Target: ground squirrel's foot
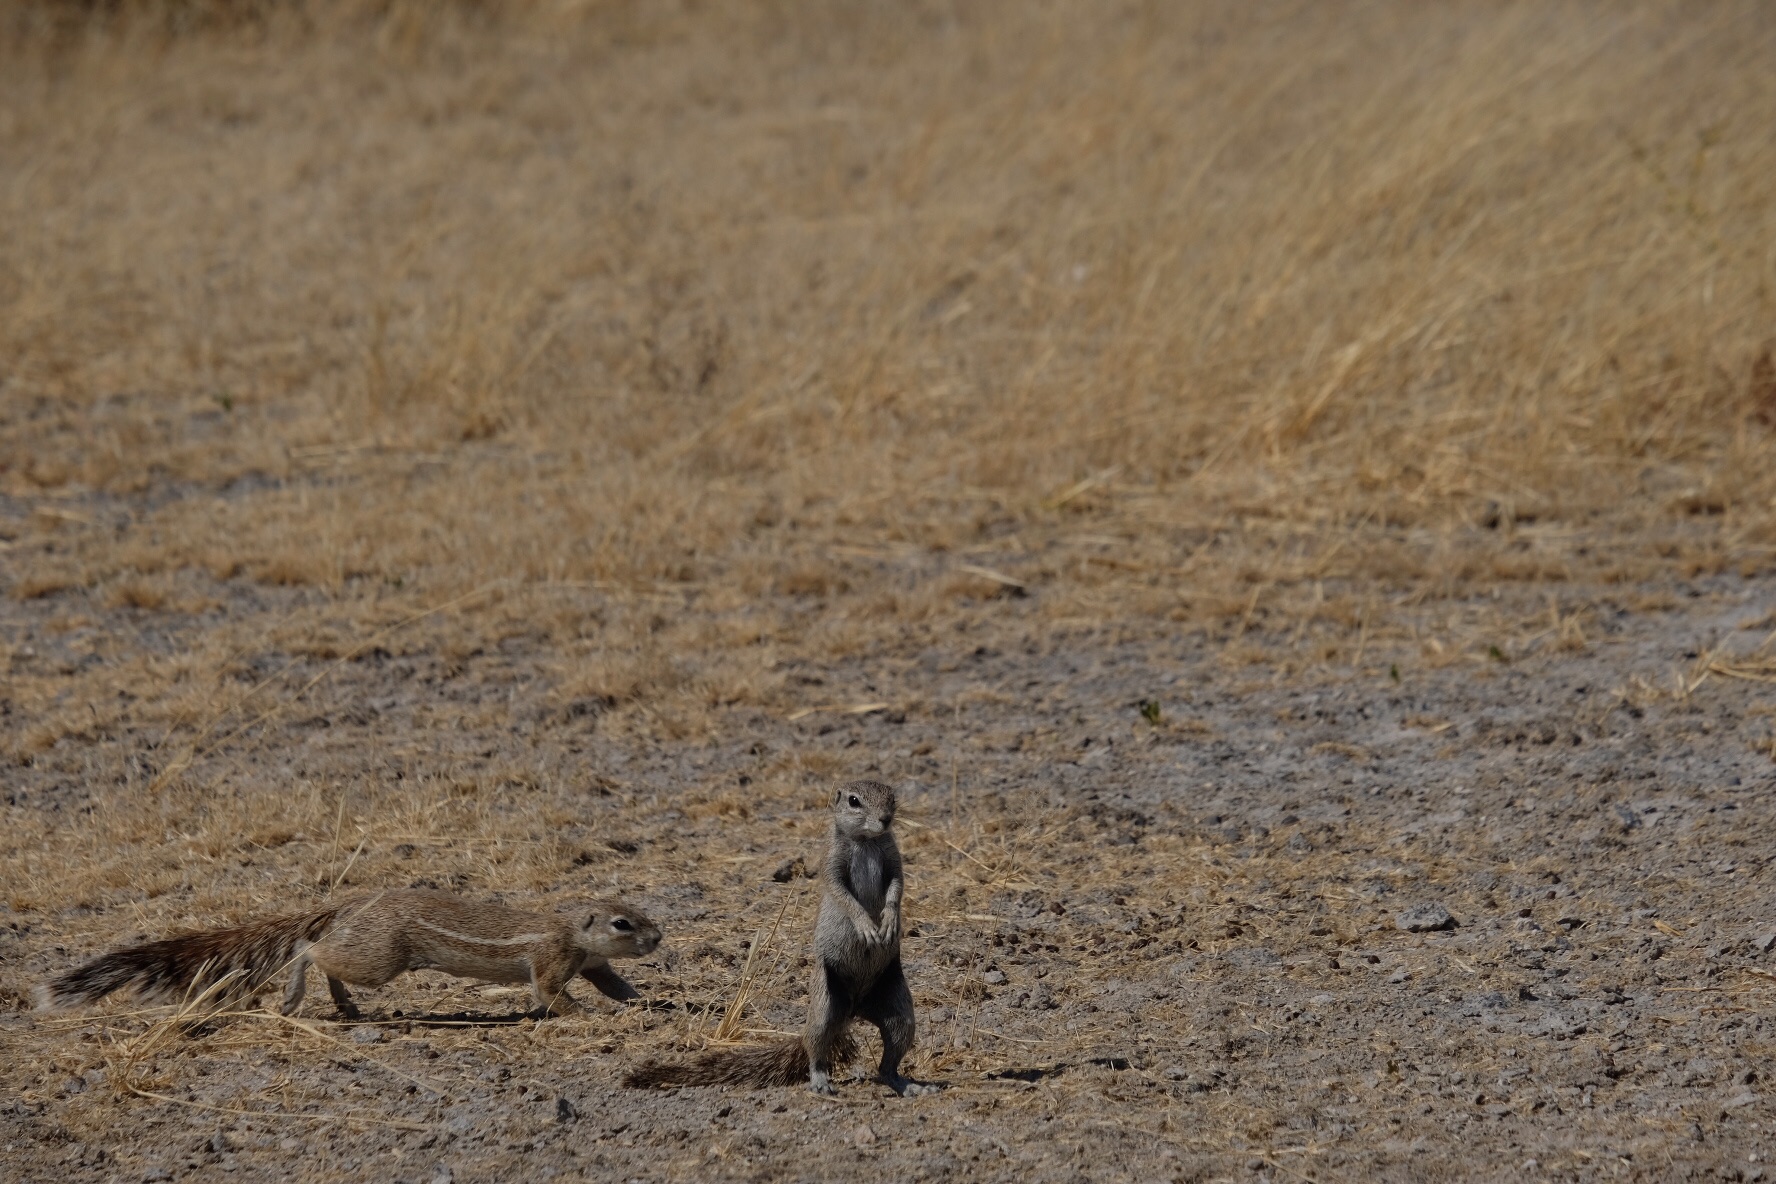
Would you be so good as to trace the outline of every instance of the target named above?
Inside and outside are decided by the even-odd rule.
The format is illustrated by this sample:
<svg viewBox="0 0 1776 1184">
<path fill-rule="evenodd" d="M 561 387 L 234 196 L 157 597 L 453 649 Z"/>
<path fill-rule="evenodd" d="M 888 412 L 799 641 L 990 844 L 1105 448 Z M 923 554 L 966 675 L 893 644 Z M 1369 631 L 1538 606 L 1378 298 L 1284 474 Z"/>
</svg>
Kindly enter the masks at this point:
<svg viewBox="0 0 1776 1184">
<path fill-rule="evenodd" d="M 902 1076 L 896 1075 L 891 1077 L 879 1076 L 878 1081 L 892 1089 L 899 1095 L 905 1097 L 935 1094 L 941 1091 L 943 1087 L 939 1083 L 921 1082 Z"/>
<path fill-rule="evenodd" d="M 348 1005 L 337 1006 L 337 1015 L 341 1020 L 350 1021 L 358 1021 L 363 1017 L 359 1007 Z"/>
<path fill-rule="evenodd" d="M 830 1096 L 835 1094 L 829 1075 L 823 1072 L 816 1071 L 810 1074 L 809 1090 L 817 1095 Z"/>
</svg>

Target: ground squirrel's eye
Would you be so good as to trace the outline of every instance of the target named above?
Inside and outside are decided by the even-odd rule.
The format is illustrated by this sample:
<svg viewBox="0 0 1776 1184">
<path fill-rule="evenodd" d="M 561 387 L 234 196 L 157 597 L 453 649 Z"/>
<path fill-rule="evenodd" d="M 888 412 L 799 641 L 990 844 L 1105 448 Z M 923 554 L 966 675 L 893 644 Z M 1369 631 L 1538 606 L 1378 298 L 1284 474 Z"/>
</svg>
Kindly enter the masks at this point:
<svg viewBox="0 0 1776 1184">
<path fill-rule="evenodd" d="M 848 803 L 851 808 L 861 808 L 862 804 L 859 798 L 855 795 L 850 795 Z"/>
<path fill-rule="evenodd" d="M 627 932 L 633 929 L 631 922 L 627 918 L 617 917 L 612 920 L 611 924 L 613 928 L 619 931 Z"/>
</svg>

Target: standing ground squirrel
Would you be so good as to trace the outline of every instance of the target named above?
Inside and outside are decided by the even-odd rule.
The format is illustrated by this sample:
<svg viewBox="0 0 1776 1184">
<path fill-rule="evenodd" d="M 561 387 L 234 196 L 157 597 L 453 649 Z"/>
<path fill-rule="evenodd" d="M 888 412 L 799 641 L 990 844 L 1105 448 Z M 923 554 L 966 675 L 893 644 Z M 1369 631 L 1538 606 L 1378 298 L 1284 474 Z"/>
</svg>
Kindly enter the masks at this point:
<svg viewBox="0 0 1776 1184">
<path fill-rule="evenodd" d="M 821 872 L 822 893 L 814 935 L 815 961 L 803 1037 L 752 1048 L 716 1050 L 684 1063 L 649 1062 L 625 1077 L 630 1087 L 727 1084 L 747 1086 L 788 1085 L 805 1078 L 815 1093 L 832 1094 L 831 1071 L 857 1052 L 848 1030 L 853 1019 L 862 1019 L 878 1027 L 884 1047 L 877 1078 L 904 1096 L 936 1089 L 900 1075 L 899 1064 L 915 1040 L 914 1007 L 900 962 L 902 860 L 892 829 L 897 800 L 891 787 L 875 781 L 854 781 L 835 790 L 830 845 Z"/>
<path fill-rule="evenodd" d="M 323 909 L 126 947 L 98 957 L 37 988 L 40 1009 L 92 1002 L 126 986 L 149 998 L 171 999 L 196 994 L 233 973 L 238 977 L 222 989 L 224 998 L 238 999 L 254 995 L 287 966 L 291 970 L 281 1014 L 293 1014 L 304 998 L 307 966 L 312 962 L 326 977 L 332 999 L 345 1019 L 359 1015 L 345 984 L 378 988 L 408 970 L 431 969 L 490 982 L 529 982 L 539 1007 L 561 1015 L 585 1011 L 565 990 L 577 974 L 614 999 L 638 998 L 634 988 L 609 968 L 608 959 L 644 956 L 658 946 L 661 930 L 640 911 L 619 900 L 599 900 L 579 927 L 563 918 L 474 901 L 433 890 L 391 890 L 361 896 Z"/>
</svg>

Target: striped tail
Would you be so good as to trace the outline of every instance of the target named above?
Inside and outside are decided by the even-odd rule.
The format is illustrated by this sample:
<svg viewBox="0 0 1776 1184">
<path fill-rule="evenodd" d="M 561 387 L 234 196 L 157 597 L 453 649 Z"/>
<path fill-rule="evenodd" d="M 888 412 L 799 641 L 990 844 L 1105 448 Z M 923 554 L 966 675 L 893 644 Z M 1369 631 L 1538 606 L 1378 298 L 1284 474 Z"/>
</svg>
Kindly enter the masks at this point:
<svg viewBox="0 0 1776 1184">
<path fill-rule="evenodd" d="M 227 929 L 193 933 L 112 951 L 73 969 L 36 989 L 37 1007 L 45 1010 L 92 1003 L 127 986 L 147 1000 L 173 1001 L 204 990 L 235 973 L 239 981 L 226 989 L 227 998 L 251 996 L 328 930 L 340 909 L 334 907 L 313 912 L 279 917 Z"/>
<path fill-rule="evenodd" d="M 675 1086 L 727 1085 L 752 1088 L 790 1085 L 807 1082 L 810 1072 L 810 1059 L 801 1039 L 789 1039 L 762 1046 L 711 1051 L 686 1062 L 648 1061 L 624 1077 L 623 1084 L 631 1088 L 659 1088 Z M 832 1050 L 833 1067 L 837 1068 L 855 1057 L 858 1047 L 847 1032 L 839 1038 Z"/>
</svg>

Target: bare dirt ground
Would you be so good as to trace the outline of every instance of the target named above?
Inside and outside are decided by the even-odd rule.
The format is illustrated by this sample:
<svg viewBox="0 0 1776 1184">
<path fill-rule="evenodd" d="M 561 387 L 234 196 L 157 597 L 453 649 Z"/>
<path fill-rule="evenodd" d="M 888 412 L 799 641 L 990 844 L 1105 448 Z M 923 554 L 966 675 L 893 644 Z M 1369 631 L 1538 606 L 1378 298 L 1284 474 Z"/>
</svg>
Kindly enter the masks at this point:
<svg viewBox="0 0 1776 1184">
<path fill-rule="evenodd" d="M 1776 938 L 1768 848 L 1776 773 L 1775 145 L 1776 29 L 1762 4 L 921 4 L 403 3 L 0 5 L 0 227 L 0 362 L 0 1145 L 7 1179 L 1187 1179 L 1768 1179 Z M 65 1016 L 29 1012 L 30 985 L 116 943 L 413 883 L 567 911 L 591 893 L 632 896 L 666 928 L 660 952 L 628 968 L 647 1005 L 538 1023 L 521 994 L 419 973 L 364 997 L 366 1023 L 245 1011 L 204 1021 L 121 999 Z M 902 786 L 917 1074 L 948 1088 L 904 1101 L 860 1080 L 829 1101 L 802 1091 L 633 1093 L 617 1081 L 639 1059 L 797 1028 L 813 889 L 828 787 L 859 775 Z"/>
<path fill-rule="evenodd" d="M 1360 1178 L 1753 1178 L 1776 1147 L 1769 1083 L 1776 938 L 1770 871 L 1772 697 L 1766 641 L 1776 600 L 1762 583 L 1729 578 L 1674 585 L 1649 608 L 1611 607 L 1579 651 L 1547 629 L 1427 670 L 1398 639 L 1372 641 L 1359 668 L 1283 678 L 1212 638 L 1151 629 L 1032 628 L 1029 601 L 1005 600 L 994 617 L 866 657 L 794 668 L 808 706 L 883 706 L 864 713 L 735 711 L 717 736 L 660 744 L 601 734 L 596 713 L 544 708 L 534 690 L 547 645 L 515 635 L 458 658 L 392 643 L 335 662 L 266 653 L 315 689 L 216 774 L 219 798 L 280 802 L 287 828 L 181 834 L 160 869 L 105 846 L 120 785 L 100 784 L 154 776 L 126 736 L 70 744 L 7 778 L 11 824 L 67 832 L 40 855 L 18 846 L 4 957 L 11 990 L 125 936 L 232 917 L 363 884 L 432 884 L 561 907 L 601 889 L 634 894 L 667 929 L 666 947 L 633 970 L 651 1005 L 592 1020 L 523 1020 L 521 994 L 419 974 L 371 995 L 366 1026 L 230 1017 L 189 1038 L 123 1004 L 91 1016 L 4 1019 L 13 1088 L 4 1131 L 14 1178 L 150 1179 L 222 1172 L 324 1179 L 662 1178 L 1307 1179 Z M 821 785 L 854 774 L 903 785 L 910 886 L 908 965 L 921 1020 L 913 1073 L 949 1086 L 939 1097 L 900 1100 L 859 1081 L 831 1102 L 798 1091 L 637 1093 L 616 1085 L 625 1064 L 702 1042 L 748 975 L 753 1032 L 795 1030 L 814 885 L 772 873 L 821 846 Z M 62 605 L 46 599 L 5 610 L 16 664 L 79 664 L 84 632 L 47 627 Z M 54 850 L 74 846 L 136 892 L 66 892 Z M 98 618 L 111 636 L 177 649 L 149 614 L 127 609 Z M 486 722 L 428 733 L 424 720 L 440 703 L 488 705 Z M 321 772 L 351 758 L 345 834 Z M 1441 904 L 1456 921 L 1448 931 L 1403 932 L 1416 910 Z M 1246 632 L 1242 645 L 1288 652 L 1288 639 Z"/>
</svg>

